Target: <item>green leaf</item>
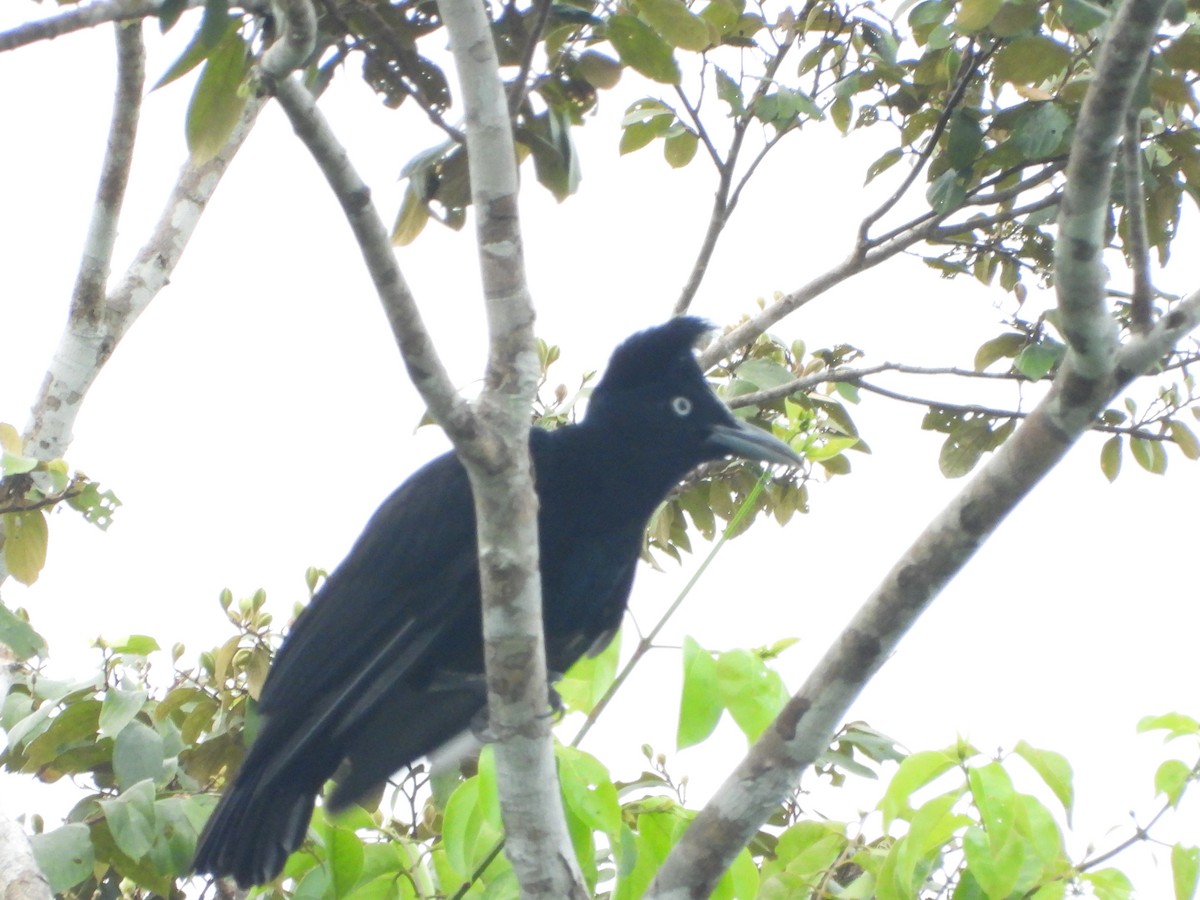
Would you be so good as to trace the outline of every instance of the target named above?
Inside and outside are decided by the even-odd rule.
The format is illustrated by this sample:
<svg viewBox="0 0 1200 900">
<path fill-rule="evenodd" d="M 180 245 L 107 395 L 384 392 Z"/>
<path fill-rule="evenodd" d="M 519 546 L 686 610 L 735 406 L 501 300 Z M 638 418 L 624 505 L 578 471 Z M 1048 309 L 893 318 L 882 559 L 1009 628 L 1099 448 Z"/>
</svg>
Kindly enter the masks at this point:
<svg viewBox="0 0 1200 900">
<path fill-rule="evenodd" d="M 985 418 L 978 417 L 962 420 L 952 428 L 939 453 L 939 468 L 945 478 L 960 478 L 972 471 L 982 457 L 983 453 L 991 449 L 991 421 Z"/>
<path fill-rule="evenodd" d="M 97 726 L 101 705 L 99 701 L 90 698 L 67 704 L 42 733 L 28 743 L 26 748 L 27 768 L 38 770 L 69 749 L 94 743 L 97 731 Z"/>
<path fill-rule="evenodd" d="M 644 98 L 635 102 L 628 107 L 621 121 L 622 133 L 620 141 L 620 151 L 622 155 L 640 149 L 659 137 L 665 136 L 671 129 L 676 119 L 674 110 L 660 101 L 648 98 Z"/>
<path fill-rule="evenodd" d="M 837 96 L 830 106 L 830 115 L 835 125 L 842 134 L 847 134 L 850 127 L 851 116 L 853 112 L 853 106 L 851 101 L 848 97 L 842 96 Z"/>
<path fill-rule="evenodd" d="M 676 741 L 678 750 L 700 743 L 709 737 L 716 728 L 724 709 L 719 693 L 719 676 L 717 664 L 710 653 L 703 649 L 692 637 L 685 637 L 683 644 L 683 681 Z"/>
<path fill-rule="evenodd" d="M 934 212 L 940 214 L 952 212 L 960 207 L 965 200 L 966 193 L 964 181 L 955 169 L 948 169 L 931 182 L 926 193 L 926 198 Z"/>
<path fill-rule="evenodd" d="M 110 649 L 115 653 L 140 657 L 145 657 L 161 648 L 155 639 L 150 635 L 129 635 L 114 642 L 110 645 Z"/>
<path fill-rule="evenodd" d="M 1132 900 L 1134 894 L 1132 884 L 1124 873 L 1114 868 L 1107 868 L 1088 872 L 1081 873 L 1080 878 L 1091 885 L 1094 893 L 1098 900 Z"/>
<path fill-rule="evenodd" d="M 720 67 L 715 67 L 718 99 L 730 105 L 730 116 L 740 116 L 745 112 L 743 92 L 739 84 Z"/>
<path fill-rule="evenodd" d="M 1042 82 L 1064 72 L 1072 56 L 1066 46 L 1044 35 L 1027 35 L 1013 40 L 1001 47 L 994 57 L 994 73 L 997 81 L 1028 85 Z"/>
<path fill-rule="evenodd" d="M 1105 441 L 1102 447 L 1100 457 L 1100 465 L 1103 473 L 1110 483 L 1114 482 L 1118 476 L 1121 468 L 1123 443 L 1122 435 L 1115 435 Z"/>
<path fill-rule="evenodd" d="M 1200 848 L 1185 846 L 1177 843 L 1172 847 L 1171 861 L 1175 900 L 1191 900 L 1195 897 L 1200 877 Z"/>
<path fill-rule="evenodd" d="M 967 169 L 973 164 L 983 145 L 983 131 L 978 121 L 971 116 L 960 112 L 952 116 L 947 137 L 947 158 L 951 167 L 956 170 Z"/>
<path fill-rule="evenodd" d="M 878 806 L 885 818 L 885 830 L 893 819 L 906 817 L 911 811 L 910 798 L 913 793 L 929 784 L 946 772 L 959 764 L 959 755 L 948 751 L 922 751 L 910 755 L 901 762 Z"/>
<path fill-rule="evenodd" d="M 1015 752 L 1029 764 L 1055 795 L 1064 808 L 1069 823 L 1073 810 L 1073 772 L 1070 764 L 1066 758 L 1060 754 L 1053 751 L 1034 748 L 1022 739 L 1015 747 Z"/>
<path fill-rule="evenodd" d="M 34 470 L 38 466 L 39 460 L 5 449 L 0 450 L 0 477 L 5 477 L 13 475 L 24 474 Z"/>
<path fill-rule="evenodd" d="M 672 168 L 682 168 L 692 161 L 698 149 L 698 136 L 692 131 L 685 128 L 678 133 L 666 139 L 664 143 L 664 157 Z"/>
<path fill-rule="evenodd" d="M 332 897 L 342 897 L 351 892 L 359 880 L 364 862 L 364 846 L 362 841 L 353 830 L 336 826 L 327 820 L 323 833 L 326 852 L 326 868 L 329 874 Z"/>
<path fill-rule="evenodd" d="M 1025 345 L 1027 339 L 1024 335 L 1017 333 L 1005 333 L 989 340 L 980 346 L 976 352 L 974 360 L 974 367 L 976 372 L 983 372 L 993 363 L 1004 358 L 1012 359 L 1016 357 Z"/>
<path fill-rule="evenodd" d="M 599 89 L 611 89 L 619 82 L 623 69 L 620 62 L 607 55 L 590 48 L 580 55 L 577 63 L 578 71 L 588 83 Z"/>
<path fill-rule="evenodd" d="M 622 814 L 617 791 L 605 766 L 592 755 L 578 749 L 559 745 L 556 749 L 564 805 L 575 813 L 590 830 L 603 832 L 615 842 L 620 838 Z"/>
<path fill-rule="evenodd" d="M 672 46 L 647 25 L 635 16 L 619 13 L 608 20 L 607 37 L 624 63 L 650 78 L 661 83 L 678 84 L 681 79 L 681 71 L 675 58 Z"/>
<path fill-rule="evenodd" d="M 963 836 L 963 846 L 968 872 L 978 883 L 987 897 L 1004 898 L 1012 894 L 1019 880 L 1024 859 L 1023 843 L 1015 833 L 1009 831 L 1007 838 L 1002 843 L 993 841 L 990 834 L 977 826 L 968 827 Z"/>
<path fill-rule="evenodd" d="M 152 87 L 151 91 L 157 90 L 185 75 L 206 60 L 220 43 L 240 26 L 240 17 L 226 16 L 225 26 L 218 31 L 215 23 L 212 27 L 212 34 L 208 33 L 205 28 L 199 28 L 184 51 Z M 204 22 L 208 23 L 208 11 L 206 10 Z"/>
<path fill-rule="evenodd" d="M 189 5 L 188 0 L 166 0 L 160 5 L 158 13 L 160 32 L 166 34 L 177 22 Z"/>
<path fill-rule="evenodd" d="M 421 234 L 430 217 L 429 211 L 414 178 L 408 182 L 391 234 L 391 242 L 397 246 L 408 246 Z"/>
<path fill-rule="evenodd" d="M 738 649 L 721 653 L 717 660 L 718 692 L 720 699 L 750 742 L 755 741 L 780 712 L 790 696 L 777 672 L 768 668 L 760 656 L 750 651 Z"/>
<path fill-rule="evenodd" d="M 235 31 L 230 33 L 213 49 L 195 86 L 187 112 L 185 130 L 188 147 L 194 162 L 198 164 L 208 161 L 220 151 L 235 128 L 248 98 L 240 89 L 248 69 L 247 49 L 242 36 Z"/>
<path fill-rule="evenodd" d="M 116 798 L 111 800 L 101 800 L 99 804 L 105 815 L 109 829 L 118 848 L 132 859 L 140 859 L 148 854 L 157 833 L 154 803 L 154 784 L 148 779 L 131 786 Z"/>
<path fill-rule="evenodd" d="M 1012 143 L 1028 159 L 1041 159 L 1052 155 L 1065 145 L 1068 132 L 1071 125 L 1071 116 L 1055 102 L 1045 102 L 1036 104 L 1022 115 L 1012 133 Z"/>
<path fill-rule="evenodd" d="M 959 13 L 955 21 L 955 28 L 967 33 L 980 31 L 988 26 L 999 9 L 1004 0 L 963 0 L 960 7 Z"/>
<path fill-rule="evenodd" d="M 1014 366 L 1019 373 L 1032 381 L 1036 381 L 1046 377 L 1060 360 L 1064 353 L 1063 345 L 1047 340 L 1040 340 L 1024 347 L 1014 360 Z"/>
<path fill-rule="evenodd" d="M 7 646 L 20 661 L 24 661 L 34 656 L 40 656 L 46 654 L 47 646 L 45 640 L 28 623 L 0 603 L 0 642 Z"/>
<path fill-rule="evenodd" d="M 1010 776 L 1000 763 L 993 762 L 983 766 L 971 767 L 967 774 L 973 802 L 980 813 L 990 847 L 1002 847 L 1008 840 L 1014 823 L 1016 795 Z M 1005 890 L 1002 895 L 1009 893 Z"/>
<path fill-rule="evenodd" d="M 1180 801 L 1184 791 L 1192 778 L 1192 770 L 1190 766 L 1178 759 L 1170 759 L 1163 762 L 1156 771 L 1155 778 L 1155 786 L 1156 794 L 1162 794 L 1166 796 L 1171 806 L 1176 807 Z"/>
<path fill-rule="evenodd" d="M 1071 31 L 1077 34 L 1087 33 L 1105 23 L 1109 17 L 1109 11 L 1103 7 L 1085 0 L 1064 0 L 1062 7 L 1061 16 L 1064 25 Z"/>
<path fill-rule="evenodd" d="M 593 655 L 586 655 L 576 662 L 554 686 L 567 709 L 589 714 L 614 681 L 618 666 L 621 647 L 620 632 L 601 650 Z"/>
<path fill-rule="evenodd" d="M 1168 428 L 1172 438 L 1186 458 L 1190 460 L 1200 459 L 1200 443 L 1195 434 L 1183 423 L 1174 419 L 1169 422 Z"/>
<path fill-rule="evenodd" d="M 147 779 L 156 780 L 162 775 L 164 756 L 163 737 L 151 727 L 134 720 L 121 730 L 115 739 L 113 755 L 113 772 L 118 785 L 125 788 Z"/>
<path fill-rule="evenodd" d="M 20 512 L 6 513 L 1 517 L 5 538 L 3 548 L 5 565 L 12 576 L 25 585 L 30 585 L 35 582 L 45 564 L 47 552 L 48 532 L 45 516 L 42 510 L 26 510 Z"/>
<path fill-rule="evenodd" d="M 1167 466 L 1167 458 L 1161 441 L 1137 437 L 1130 437 L 1130 448 L 1135 461 L 1145 470 L 1153 474 L 1164 474 Z"/>
<path fill-rule="evenodd" d="M 1179 713 L 1171 712 L 1157 716 L 1148 716 L 1139 720 L 1137 727 L 1138 734 L 1156 730 L 1164 730 L 1168 732 L 1165 740 L 1171 740 L 1178 737 L 1200 734 L 1200 722 L 1193 718 Z"/>
<path fill-rule="evenodd" d="M 956 833 L 973 822 L 969 817 L 952 811 L 962 796 L 962 790 L 955 790 L 929 800 L 912 814 L 907 833 L 897 847 L 895 856 L 893 877 L 904 896 L 918 896 L 926 878 L 928 870 L 926 865 L 922 865 L 931 855 L 938 854 Z"/>
<path fill-rule="evenodd" d="M 794 380 L 793 374 L 784 366 L 772 360 L 763 358 L 752 358 L 738 365 L 735 373 L 738 378 L 751 384 L 759 390 L 764 390 L 782 386 Z"/>
<path fill-rule="evenodd" d="M 713 42 L 708 23 L 690 12 L 681 0 L 638 0 L 637 4 L 640 16 L 646 22 L 675 47 L 700 53 L 712 46 Z"/>
<path fill-rule="evenodd" d="M 869 184 L 872 180 L 897 163 L 903 156 L 903 151 L 899 148 L 892 148 L 885 153 L 868 167 L 864 184 Z"/>
<path fill-rule="evenodd" d="M 156 839 L 149 855 L 157 870 L 167 876 L 176 877 L 190 872 L 190 865 L 195 853 L 198 831 L 189 814 L 189 803 L 192 798 L 168 797 L 154 802 L 154 813 L 157 831 Z"/>
<path fill-rule="evenodd" d="M 147 691 L 125 691 L 115 688 L 111 688 L 106 691 L 98 721 L 99 735 L 109 737 L 116 737 L 121 730 L 132 721 L 144 704 L 148 696 Z"/>
<path fill-rule="evenodd" d="M 80 823 L 71 823 L 50 832 L 34 835 L 30 838 L 33 854 L 38 867 L 45 876 L 50 890 L 56 894 L 63 893 L 92 875 L 95 862 L 93 848 L 88 827 Z"/>
</svg>

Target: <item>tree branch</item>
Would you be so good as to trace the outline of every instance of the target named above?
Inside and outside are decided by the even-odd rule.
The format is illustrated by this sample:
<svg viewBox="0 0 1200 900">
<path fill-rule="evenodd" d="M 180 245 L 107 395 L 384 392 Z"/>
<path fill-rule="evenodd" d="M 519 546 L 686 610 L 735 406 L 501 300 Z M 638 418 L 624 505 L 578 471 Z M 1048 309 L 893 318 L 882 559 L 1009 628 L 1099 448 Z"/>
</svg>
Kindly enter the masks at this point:
<svg viewBox="0 0 1200 900">
<path fill-rule="evenodd" d="M 1117 348 L 1117 327 L 1106 311 L 1105 292 L 1107 272 L 1102 259 L 1116 145 L 1166 5 L 1166 0 L 1125 0 L 1114 17 L 1097 62 L 1097 75 L 1087 91 L 1073 139 L 1055 250 L 1056 283 L 1062 332 L 1077 357 L 1076 366 L 1085 376 L 1101 375 L 1110 367 Z"/>
<path fill-rule="evenodd" d="M 1131 109 L 1126 112 L 1122 155 L 1124 179 L 1124 202 L 1126 214 L 1127 237 L 1126 252 L 1132 269 L 1133 285 L 1131 308 L 1133 330 L 1144 333 L 1152 324 L 1154 313 L 1153 301 L 1155 294 L 1151 273 L 1148 235 L 1145 217 L 1145 193 L 1141 162 L 1140 133 L 1140 119 L 1138 110 Z"/>
<path fill-rule="evenodd" d="M 714 148 L 708 147 L 719 173 L 719 181 L 705 235 L 686 281 L 672 311 L 673 316 L 687 313 L 703 280 L 720 236 L 736 204 L 741 184 L 731 203 L 730 196 L 734 174 L 748 127 L 753 120 L 754 108 L 766 94 L 794 41 L 786 41 L 768 63 L 757 88 L 742 114 L 734 121 L 734 131 L 725 160 L 721 161 Z M 756 167 L 763 154 L 752 163 Z"/>
<path fill-rule="evenodd" d="M 1116 136 L 1163 9 L 1163 0 L 1125 0 L 1108 35 L 1116 49 L 1104 48 L 1078 124 L 1068 172 L 1067 201 L 1055 259 L 1069 268 L 1071 285 L 1059 289 L 1064 318 L 1071 322 L 1072 346 L 1045 398 L 901 557 L 780 714 L 688 828 L 663 865 L 645 896 L 654 900 L 703 897 L 821 752 L 853 701 L 922 612 L 1013 509 L 1059 461 L 1107 404 L 1140 373 L 1157 364 L 1175 340 L 1200 319 L 1200 293 L 1190 296 L 1143 337 L 1134 337 L 1118 356 L 1103 305 L 1104 284 L 1098 260 L 1107 208 L 1107 186 Z"/>
<path fill-rule="evenodd" d="M 372 202 L 369 189 L 353 167 L 346 151 L 332 131 L 309 91 L 293 76 L 276 82 L 270 87 L 297 135 L 309 150 L 343 209 L 387 317 L 410 378 L 432 414 L 451 436 L 472 431 L 474 416 L 466 402 L 459 397 L 437 354 L 411 292 L 396 262 L 388 233 Z"/>
<path fill-rule="evenodd" d="M 316 11 L 311 0 L 271 0 L 271 8 L 276 20 L 278 37 L 263 54 L 259 66 L 261 73 L 271 79 L 283 78 L 304 65 L 312 54 L 316 45 L 317 23 Z"/>
<path fill-rule="evenodd" d="M 477 441 L 458 448 L 469 473 L 475 500 L 483 606 L 483 627 L 490 727 L 499 737 L 495 749 L 501 808 L 506 832 L 506 849 L 524 897 L 560 900 L 587 896 L 565 821 L 550 730 L 549 699 L 542 620 L 536 500 L 529 454 L 528 410 L 537 388 L 539 369 L 534 343 L 534 312 L 525 277 L 517 200 L 519 185 L 510 115 L 488 17 L 480 0 L 439 0 L 438 7 L 448 32 L 463 95 L 471 187 L 490 338 L 485 388 L 477 403 L 486 448 Z"/>
<path fill-rule="evenodd" d="M 108 292 L 103 304 L 103 315 L 70 316 L 32 409 L 25 435 L 25 454 L 47 460 L 62 457 L 70 443 L 75 419 L 97 374 L 137 318 L 168 281 L 225 170 L 250 131 L 262 104 L 254 99 L 248 103 L 240 121 L 224 147 L 214 158 L 198 166 L 190 160 L 183 166 L 156 227 L 133 260 L 118 285 Z"/>
<path fill-rule="evenodd" d="M 869 229 L 899 202 L 910 188 L 931 157 L 956 108 L 961 101 L 979 66 L 990 56 L 992 51 L 977 54 L 972 40 L 965 53 L 959 66 L 958 78 L 933 129 L 925 146 L 920 152 L 908 173 L 894 192 L 881 205 L 862 220 L 859 227 L 856 249 L 859 254 L 865 254 L 872 243 L 869 237 Z"/>
<path fill-rule="evenodd" d="M 108 139 L 98 187 L 71 302 L 69 317 L 97 323 L 104 314 L 105 293 L 117 231 L 117 225 L 131 168 L 145 78 L 145 51 L 140 20 L 129 24 L 119 23 L 114 27 L 117 45 L 117 85 Z"/>
<path fill-rule="evenodd" d="M 75 8 L 51 17 L 23 24 L 0 34 L 0 53 L 44 40 L 50 40 L 77 31 L 88 29 L 107 22 L 135 19 L 158 15 L 166 0 L 110 0 L 110 2 L 97 2 Z M 203 0 L 185 0 L 186 7 L 202 6 Z"/>
</svg>

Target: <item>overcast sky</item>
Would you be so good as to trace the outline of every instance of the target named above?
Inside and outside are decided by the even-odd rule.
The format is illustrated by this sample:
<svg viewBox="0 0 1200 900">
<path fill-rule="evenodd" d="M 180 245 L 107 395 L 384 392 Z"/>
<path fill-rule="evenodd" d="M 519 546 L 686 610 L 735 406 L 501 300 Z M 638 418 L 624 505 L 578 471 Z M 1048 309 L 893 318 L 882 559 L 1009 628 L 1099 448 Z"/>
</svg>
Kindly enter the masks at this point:
<svg viewBox="0 0 1200 900">
<path fill-rule="evenodd" d="M 106 534 L 65 513 L 52 517 L 49 563 L 34 588 L 4 585 L 5 604 L 28 607 L 60 673 L 84 675 L 93 667 L 92 637 L 140 633 L 187 644 L 190 658 L 229 633 L 215 599 L 224 586 L 243 597 L 264 586 L 281 617 L 304 595 L 304 569 L 336 565 L 377 503 L 415 467 L 447 446 L 435 429 L 413 430 L 422 413 L 338 207 L 278 111 L 269 107 L 227 176 L 169 285 L 114 354 L 80 415 L 68 461 L 117 493 L 125 504 Z M 982 748 L 1012 747 L 1019 739 L 1066 754 L 1076 768 L 1076 830 L 1102 850 L 1128 835 L 1127 811 L 1151 812 L 1153 770 L 1164 755 L 1157 738 L 1133 734 L 1140 716 L 1174 710 L 1198 715 L 1195 509 L 1200 471 L 1173 451 L 1165 479 L 1144 474 L 1132 463 L 1111 487 L 1098 470 L 1099 437 L 1088 437 L 949 587 L 858 702 L 851 713 L 915 749 L 941 748 L 961 733 Z M 812 512 L 781 529 L 768 522 L 729 546 L 668 631 L 668 643 L 689 634 L 711 649 L 760 645 L 788 635 L 802 638 L 779 662 L 793 688 L 919 530 L 960 486 L 937 473 L 938 436 L 919 431 L 922 410 L 868 397 L 853 412 L 874 455 L 851 454 L 855 473 L 811 488 Z M 66 312 L 111 108 L 112 31 L 106 28 L 0 56 L 0 114 L 8 139 L 0 143 L 0 419 L 22 427 Z M 528 262 L 542 337 L 564 347 L 557 377 L 573 387 L 582 370 L 600 368 L 617 340 L 668 315 L 705 225 L 713 179 L 700 158 L 685 172 L 670 171 L 655 148 L 619 159 L 616 121 L 635 93 L 625 85 L 576 136 L 584 158 L 581 193 L 560 206 L 532 182 L 522 198 Z M 693 311 L 728 324 L 775 290 L 792 290 L 846 254 L 872 194 L 861 189 L 864 166 L 885 148 L 883 132 L 837 141 L 811 130 L 764 166 L 715 259 Z M 826 295 L 774 329 L 813 348 L 845 341 L 866 350 L 867 360 L 969 366 L 975 346 L 998 332 L 1012 300 L 970 282 L 942 282 L 915 260 L 897 260 Z M 637 773 L 643 741 L 671 755 L 674 774 L 688 774 L 697 800 L 712 791 L 745 747 L 730 722 L 712 747 L 673 755 L 679 656 L 656 653 L 586 744 L 624 778 Z M 484 333 L 471 236 L 433 226 L 398 257 L 457 382 L 469 393 L 481 367 Z M 440 136 L 413 116 L 390 113 L 361 85 L 353 64 L 322 102 L 389 222 L 400 200 L 400 167 Z M 154 221 L 183 155 L 183 115 L 191 80 L 148 97 L 115 268 L 121 270 Z M 692 557 L 677 571 L 640 573 L 632 604 L 639 621 L 649 626 L 699 561 Z M 1127 864 L 1149 897 L 1167 895 L 1166 850 Z M 1200 284 L 1185 237 L 1160 286 L 1182 292 Z M 164 40 L 148 28 L 152 83 L 186 40 L 186 22 Z M 1162 825 L 1162 839 L 1200 842 L 1195 803 L 1181 825 Z M 918 382 L 914 393 L 946 393 Z"/>
</svg>

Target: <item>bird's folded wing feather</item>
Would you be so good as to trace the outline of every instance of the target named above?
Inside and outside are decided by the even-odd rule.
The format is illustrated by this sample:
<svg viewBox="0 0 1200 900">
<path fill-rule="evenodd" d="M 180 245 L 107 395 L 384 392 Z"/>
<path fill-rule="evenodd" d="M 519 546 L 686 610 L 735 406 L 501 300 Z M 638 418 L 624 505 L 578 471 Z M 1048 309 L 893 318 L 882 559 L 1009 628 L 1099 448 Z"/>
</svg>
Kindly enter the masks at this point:
<svg viewBox="0 0 1200 900">
<path fill-rule="evenodd" d="M 438 669 L 439 661 L 426 658 L 438 636 L 478 603 L 478 582 L 473 502 L 467 474 L 456 457 L 446 453 L 419 470 L 381 505 L 344 561 L 332 572 L 295 624 L 274 663 L 259 701 L 264 715 L 299 713 L 307 718 L 315 705 L 333 702 L 352 685 L 374 684 L 386 670 L 387 681 Z"/>
</svg>

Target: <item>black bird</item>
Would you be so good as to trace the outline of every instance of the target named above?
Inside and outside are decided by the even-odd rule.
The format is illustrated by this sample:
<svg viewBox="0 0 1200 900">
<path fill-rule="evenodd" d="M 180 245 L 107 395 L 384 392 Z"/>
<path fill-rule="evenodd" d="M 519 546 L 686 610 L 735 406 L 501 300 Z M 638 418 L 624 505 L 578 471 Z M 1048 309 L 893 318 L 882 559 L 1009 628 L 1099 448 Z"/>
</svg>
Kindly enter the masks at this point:
<svg viewBox="0 0 1200 900">
<path fill-rule="evenodd" d="M 204 829 L 193 863 L 197 872 L 233 877 L 243 888 L 273 879 L 305 837 L 317 794 L 336 771 L 338 782 L 327 805 L 336 811 L 370 792 L 400 768 L 432 752 L 468 728 L 486 706 L 474 511 L 468 475 L 452 451 L 428 463 L 395 491 L 376 512 L 349 553 L 298 618 L 273 663 L 260 698 L 261 728 L 241 769 Z M 678 318 L 630 337 L 616 349 L 580 423 L 549 431 L 530 429 L 530 446 L 539 498 L 539 536 L 548 670 L 563 673 L 585 653 L 602 650 L 621 624 L 649 517 L 677 483 L 699 463 L 734 456 L 793 466 L 800 461 L 784 442 L 736 420 L 707 384 L 693 356 L 694 343 L 710 326 L 696 318 Z"/>
</svg>

